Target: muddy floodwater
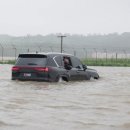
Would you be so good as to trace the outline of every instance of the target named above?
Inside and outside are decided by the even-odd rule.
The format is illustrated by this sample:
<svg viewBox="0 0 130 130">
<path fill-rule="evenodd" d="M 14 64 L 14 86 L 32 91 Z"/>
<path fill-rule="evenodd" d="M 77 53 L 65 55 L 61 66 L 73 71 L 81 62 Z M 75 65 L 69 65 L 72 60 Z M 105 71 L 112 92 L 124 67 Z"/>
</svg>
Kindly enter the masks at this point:
<svg viewBox="0 0 130 130">
<path fill-rule="evenodd" d="M 96 69 L 101 77 L 99 80 L 94 80 L 78 82 L 63 82 L 55 83 L 35 82 L 11 81 L 11 65 L 0 65 L 0 130 L 130 130 L 130 68 L 120 67 L 90 67 Z"/>
</svg>

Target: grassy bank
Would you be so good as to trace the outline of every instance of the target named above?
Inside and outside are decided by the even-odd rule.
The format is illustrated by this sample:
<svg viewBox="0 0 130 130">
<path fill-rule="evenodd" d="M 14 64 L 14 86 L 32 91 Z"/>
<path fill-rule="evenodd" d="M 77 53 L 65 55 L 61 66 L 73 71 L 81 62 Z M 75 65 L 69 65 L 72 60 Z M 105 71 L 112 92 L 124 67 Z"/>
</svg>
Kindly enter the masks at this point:
<svg viewBox="0 0 130 130">
<path fill-rule="evenodd" d="M 86 59 L 82 59 L 83 64 L 85 64 L 89 66 L 119 66 L 130 67 L 130 59 L 122 59 L 124 58 L 120 59 L 101 59 L 97 58 L 99 59 L 88 58 Z M 14 65 L 15 64 L 15 60 L 8 60 L 6 61 L 2 61 L 4 62 L 0 61 L 0 64 L 10 64 Z"/>
<path fill-rule="evenodd" d="M 10 64 L 14 65 L 15 64 L 15 60 L 7 60 L 2 62 L 1 60 L 0 63 L 1 64 Z"/>
<path fill-rule="evenodd" d="M 95 59 L 90 58 L 86 59 L 82 59 L 82 62 L 87 65 L 90 66 L 121 66 L 130 67 L 130 59 L 122 59 L 124 58 L 120 59 L 122 58 L 118 59 Z"/>
</svg>

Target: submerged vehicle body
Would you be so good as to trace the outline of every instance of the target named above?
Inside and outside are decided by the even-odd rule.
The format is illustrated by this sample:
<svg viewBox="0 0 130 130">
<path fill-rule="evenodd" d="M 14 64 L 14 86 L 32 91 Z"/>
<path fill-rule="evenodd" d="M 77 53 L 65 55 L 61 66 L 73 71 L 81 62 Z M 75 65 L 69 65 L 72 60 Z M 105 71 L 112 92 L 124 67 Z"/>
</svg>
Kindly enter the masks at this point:
<svg viewBox="0 0 130 130">
<path fill-rule="evenodd" d="M 57 82 L 61 79 L 65 81 L 71 81 L 86 80 L 90 80 L 91 77 L 95 78 L 93 79 L 98 79 L 99 77 L 99 76 L 96 70 L 87 68 L 87 66 L 82 64 L 80 60 L 76 57 L 72 55 L 63 53 L 28 53 L 26 54 L 19 54 L 18 58 L 16 62 L 15 66 L 12 67 L 12 80 L 25 80 L 40 81 Z"/>
</svg>

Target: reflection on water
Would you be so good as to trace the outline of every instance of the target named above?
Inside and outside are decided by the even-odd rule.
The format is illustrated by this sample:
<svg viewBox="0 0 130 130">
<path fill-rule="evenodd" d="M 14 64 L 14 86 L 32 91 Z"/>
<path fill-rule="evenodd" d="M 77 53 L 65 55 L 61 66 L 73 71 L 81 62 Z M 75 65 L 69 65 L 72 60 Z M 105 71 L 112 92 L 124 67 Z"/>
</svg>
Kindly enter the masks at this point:
<svg viewBox="0 0 130 130">
<path fill-rule="evenodd" d="M 129 81 L 130 73 L 130 68 L 121 68 L 101 67 L 92 67 L 99 71 L 101 78 L 98 80 L 94 80 L 79 82 L 70 82 L 68 83 L 64 82 L 56 83 L 34 82 L 30 82 L 11 81 L 11 65 L 0 65 L 1 70 L 0 77 L 0 130 L 29 130 L 27 129 L 36 130 L 60 130 L 121 130 L 129 130 L 130 128 L 130 79 Z"/>
</svg>

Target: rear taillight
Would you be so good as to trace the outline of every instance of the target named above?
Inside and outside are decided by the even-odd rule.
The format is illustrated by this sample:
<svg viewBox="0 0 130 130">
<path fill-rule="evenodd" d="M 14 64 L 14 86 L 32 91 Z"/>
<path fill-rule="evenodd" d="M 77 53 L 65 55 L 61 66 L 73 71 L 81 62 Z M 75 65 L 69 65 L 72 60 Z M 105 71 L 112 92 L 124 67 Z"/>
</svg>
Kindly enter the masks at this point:
<svg viewBox="0 0 130 130">
<path fill-rule="evenodd" d="M 14 66 L 13 68 L 12 66 L 12 71 L 19 71 L 20 69 L 20 67 Z"/>
<path fill-rule="evenodd" d="M 35 67 L 35 70 L 42 72 L 48 72 L 50 70 L 46 67 Z"/>
</svg>

